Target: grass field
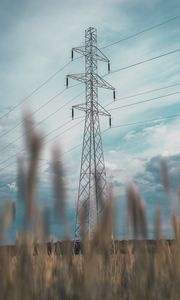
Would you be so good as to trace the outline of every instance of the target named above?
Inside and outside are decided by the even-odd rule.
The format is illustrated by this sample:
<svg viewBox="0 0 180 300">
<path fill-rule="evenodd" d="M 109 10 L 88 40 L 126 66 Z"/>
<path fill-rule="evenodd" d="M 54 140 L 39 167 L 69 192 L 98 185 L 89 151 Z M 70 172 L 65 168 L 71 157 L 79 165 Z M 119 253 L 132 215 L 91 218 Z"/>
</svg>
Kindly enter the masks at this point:
<svg viewBox="0 0 180 300">
<path fill-rule="evenodd" d="M 110 190 L 108 194 L 100 223 L 95 227 L 93 237 L 89 240 L 84 220 L 85 215 L 83 209 L 79 217 L 81 221 L 81 250 L 79 255 L 75 255 L 73 249 L 73 242 L 69 240 L 60 244 L 49 243 L 47 252 L 47 244 L 42 242 L 47 240 L 48 226 L 48 214 L 41 215 L 37 206 L 35 197 L 38 160 L 41 149 L 41 144 L 39 136 L 36 132 L 29 130 L 27 121 L 27 142 L 30 160 L 26 172 L 23 168 L 23 162 L 19 160 L 19 171 L 23 176 L 23 181 L 19 182 L 19 189 L 26 208 L 26 215 L 24 227 L 17 235 L 16 247 L 5 246 L 0 248 L 0 300 L 26 300 L 30 299 L 45 300 L 73 299 L 78 300 L 135 299 L 150 299 L 159 300 L 180 299 L 180 218 L 174 214 L 171 219 L 174 232 L 174 241 L 164 240 L 161 236 L 161 213 L 157 210 L 154 225 L 154 229 L 156 237 L 156 241 L 147 241 L 147 224 L 146 211 L 140 196 L 134 186 L 129 186 L 127 190 L 128 225 L 134 235 L 134 241 L 117 241 L 113 239 L 113 211 L 112 207 L 113 197 Z M 65 205 L 61 165 L 58 161 L 58 152 L 56 148 L 53 153 L 55 162 L 52 166 L 54 170 L 55 208 L 57 212 L 57 218 L 63 218 L 63 212 Z M 14 214 L 14 208 L 9 201 L 5 206 L 2 214 L 0 238 L 3 243 Z M 165 189 L 168 195 L 168 177 L 167 170 L 164 166 L 162 179 Z"/>
<path fill-rule="evenodd" d="M 87 238 L 83 240 L 83 254 L 74 255 L 71 241 L 65 242 L 60 246 L 51 244 L 51 253 L 49 245 L 43 244 L 37 246 L 33 235 L 19 237 L 16 246 L 16 252 L 7 251 L 7 247 L 2 247 L 0 253 L 0 299 L 108 299 L 179 299 L 180 258 L 179 260 L 180 240 L 178 235 L 175 241 L 168 241 L 161 239 L 154 241 L 135 241 L 113 242 L 111 238 L 104 232 L 98 231 L 98 235 L 90 242 Z M 176 219 L 175 222 L 176 229 L 178 232 L 179 223 Z"/>
</svg>

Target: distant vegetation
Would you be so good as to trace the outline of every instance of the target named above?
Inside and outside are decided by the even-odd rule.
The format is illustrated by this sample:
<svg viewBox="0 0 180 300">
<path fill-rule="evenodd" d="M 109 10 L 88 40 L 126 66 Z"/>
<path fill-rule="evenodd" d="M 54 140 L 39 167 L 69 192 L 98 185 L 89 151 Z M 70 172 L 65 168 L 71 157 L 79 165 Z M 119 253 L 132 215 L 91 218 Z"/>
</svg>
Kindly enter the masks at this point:
<svg viewBox="0 0 180 300">
<path fill-rule="evenodd" d="M 60 247 L 56 244 L 56 250 L 48 253 L 46 243 L 49 233 L 49 214 L 47 210 L 41 214 L 36 204 L 36 182 L 38 161 L 41 150 L 41 139 L 39 135 L 33 128 L 31 118 L 27 115 L 25 124 L 26 136 L 26 142 L 29 160 L 27 166 L 23 158 L 19 159 L 19 176 L 18 191 L 25 206 L 26 210 L 23 229 L 18 234 L 16 240 L 16 256 L 9 252 L 7 247 L 0 247 L 0 300 L 26 300 L 30 299 L 45 300 L 58 300 L 62 299 L 89 300 L 111 299 L 115 300 L 126 299 L 136 300 L 144 299 L 165 300 L 175 299 L 179 300 L 180 286 L 180 218 L 172 214 L 172 222 L 175 239 L 171 244 L 161 237 L 161 218 L 160 211 L 156 210 L 154 228 L 157 241 L 151 244 L 145 242 L 147 235 L 147 224 L 146 211 L 141 198 L 135 187 L 131 186 L 127 187 L 127 198 L 128 218 L 127 223 L 134 235 L 134 241 L 125 243 L 125 249 L 113 240 L 113 193 L 109 190 L 105 207 L 103 211 L 101 222 L 96 226 L 92 239 L 88 240 L 84 219 L 85 215 L 83 209 L 79 217 L 81 221 L 81 250 L 79 255 L 74 254 L 74 243 L 66 241 Z M 61 161 L 57 148 L 53 152 L 53 177 L 56 218 L 65 221 L 64 212 L 65 208 L 64 185 Z M 14 216 L 14 208 L 9 201 L 4 207 L 2 214 L 0 238 L 3 243 L 6 233 Z M 163 163 L 162 180 L 167 194 L 169 194 L 168 172 L 165 163 Z M 50 248 L 55 248 L 55 244 L 49 244 Z M 144 242 L 138 242 L 141 238 Z"/>
</svg>

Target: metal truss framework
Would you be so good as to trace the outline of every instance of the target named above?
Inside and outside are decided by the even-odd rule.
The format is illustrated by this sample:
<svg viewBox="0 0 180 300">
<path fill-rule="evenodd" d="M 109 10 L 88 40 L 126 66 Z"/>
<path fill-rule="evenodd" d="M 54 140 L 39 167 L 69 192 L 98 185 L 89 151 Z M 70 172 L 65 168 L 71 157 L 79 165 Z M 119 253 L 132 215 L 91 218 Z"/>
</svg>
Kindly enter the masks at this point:
<svg viewBox="0 0 180 300">
<path fill-rule="evenodd" d="M 112 89 L 114 98 L 115 100 L 115 88 L 98 75 L 98 61 L 100 61 L 108 63 L 108 70 L 110 73 L 110 61 L 97 47 L 97 29 L 90 27 L 85 32 L 85 47 L 72 48 L 72 60 L 75 52 L 85 56 L 85 73 L 77 74 L 67 75 L 66 82 L 67 88 L 69 78 L 84 82 L 86 86 L 86 103 L 76 105 L 72 107 L 72 118 L 74 118 L 74 108 L 85 112 L 85 122 L 84 131 L 82 152 L 80 174 L 79 185 L 76 214 L 75 239 L 76 240 L 81 238 L 80 225 L 80 218 L 79 218 L 81 209 L 84 208 L 85 220 L 85 227 L 90 238 L 92 236 L 96 223 L 99 222 L 100 214 L 105 203 L 106 195 L 106 175 L 103 151 L 101 134 L 99 116 L 100 115 L 109 117 L 109 123 L 111 128 L 111 116 L 98 102 L 98 88 Z"/>
</svg>

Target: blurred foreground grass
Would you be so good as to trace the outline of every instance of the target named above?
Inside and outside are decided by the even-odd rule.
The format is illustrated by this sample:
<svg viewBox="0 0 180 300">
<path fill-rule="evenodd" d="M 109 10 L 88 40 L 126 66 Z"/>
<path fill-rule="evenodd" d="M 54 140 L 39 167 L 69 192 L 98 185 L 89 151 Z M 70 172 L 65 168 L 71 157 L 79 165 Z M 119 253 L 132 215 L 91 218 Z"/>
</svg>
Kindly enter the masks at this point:
<svg viewBox="0 0 180 300">
<path fill-rule="evenodd" d="M 180 299 L 180 218 L 172 214 L 172 223 L 175 237 L 174 241 L 168 242 L 161 237 L 161 218 L 160 211 L 156 211 L 155 216 L 154 228 L 157 240 L 153 243 L 146 242 L 147 234 L 147 224 L 146 211 L 137 189 L 133 186 L 127 187 L 127 200 L 128 214 L 127 223 L 134 235 L 134 240 L 130 242 L 122 242 L 118 246 L 118 242 L 113 239 L 113 196 L 111 191 L 108 193 L 101 220 L 94 230 L 93 236 L 89 240 L 85 226 L 83 209 L 79 217 L 81 221 L 81 250 L 78 256 L 74 254 L 74 242 L 68 240 L 62 244 L 49 244 L 48 252 L 46 242 L 49 232 L 49 215 L 47 210 L 41 214 L 36 204 L 36 183 L 38 160 L 41 150 L 41 138 L 32 125 L 32 120 L 29 115 L 25 118 L 26 141 L 28 160 L 26 164 L 23 158 L 19 158 L 19 176 L 18 191 L 25 206 L 26 210 L 23 229 L 17 234 L 15 256 L 7 247 L 0 247 L 0 300 L 26 300 L 30 299 L 45 300 L 73 299 L 77 300 L 124 299 L 150 299 L 159 300 Z M 60 156 L 56 147 L 53 152 L 53 161 L 52 166 L 56 217 L 65 221 L 64 217 L 65 205 L 65 197 L 62 166 Z M 2 215 L 0 236 L 2 243 L 6 236 L 6 232 L 10 225 L 14 215 L 14 208 L 9 201 L 5 206 Z M 168 174 L 165 162 L 163 163 L 162 174 L 162 180 L 167 194 L 169 193 Z"/>
</svg>

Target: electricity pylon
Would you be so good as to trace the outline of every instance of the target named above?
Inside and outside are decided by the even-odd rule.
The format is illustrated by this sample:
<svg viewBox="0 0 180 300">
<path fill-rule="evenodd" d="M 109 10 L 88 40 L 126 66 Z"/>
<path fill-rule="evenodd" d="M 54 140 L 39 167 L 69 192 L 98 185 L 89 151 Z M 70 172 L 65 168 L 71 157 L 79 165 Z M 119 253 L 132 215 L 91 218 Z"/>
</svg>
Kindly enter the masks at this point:
<svg viewBox="0 0 180 300">
<path fill-rule="evenodd" d="M 109 116 L 109 124 L 111 128 L 111 116 L 98 102 L 98 88 L 112 89 L 114 100 L 115 98 L 115 88 L 108 83 L 101 77 L 98 74 L 98 61 L 100 61 L 108 63 L 108 72 L 110 72 L 110 61 L 97 47 L 97 29 L 90 27 L 85 32 L 85 46 L 74 48 L 72 50 L 72 61 L 75 52 L 85 56 L 85 73 L 67 75 L 66 80 L 66 85 L 68 88 L 68 79 L 71 78 L 85 83 L 86 87 L 86 103 L 76 105 L 72 107 L 72 118 L 74 118 L 74 108 L 85 112 L 85 121 L 83 141 L 79 185 L 76 216 L 75 235 L 75 240 L 80 239 L 80 219 L 79 217 L 81 209 L 84 208 L 85 219 L 85 227 L 89 237 L 93 234 L 94 227 L 99 220 L 100 214 L 103 209 L 104 202 L 106 197 L 106 175 L 103 151 L 100 126 L 99 115 L 105 116 Z"/>
</svg>

